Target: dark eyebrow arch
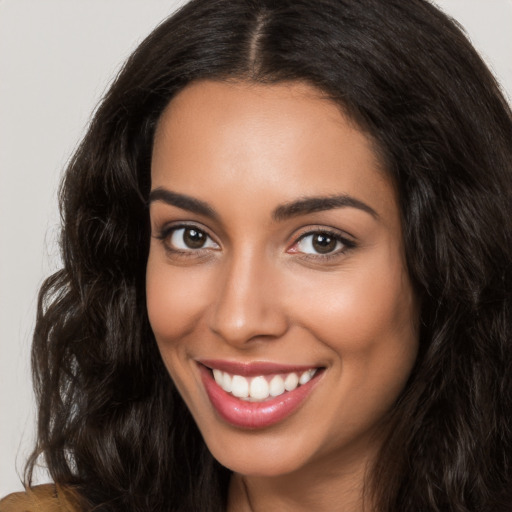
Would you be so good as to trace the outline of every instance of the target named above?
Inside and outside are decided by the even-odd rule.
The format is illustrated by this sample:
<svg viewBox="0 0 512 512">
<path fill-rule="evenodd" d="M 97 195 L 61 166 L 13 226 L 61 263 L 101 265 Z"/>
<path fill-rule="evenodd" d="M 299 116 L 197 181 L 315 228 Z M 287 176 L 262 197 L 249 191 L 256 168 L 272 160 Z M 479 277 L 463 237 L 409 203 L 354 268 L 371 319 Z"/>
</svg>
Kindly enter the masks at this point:
<svg viewBox="0 0 512 512">
<path fill-rule="evenodd" d="M 368 213 L 378 220 L 379 216 L 376 211 L 365 203 L 349 195 L 335 195 L 337 196 L 315 197 L 308 197 L 278 206 L 273 212 L 272 217 L 275 221 L 283 221 L 293 217 L 304 215 L 316 212 L 339 208 L 348 207 L 356 208 Z M 220 219 L 217 213 L 208 203 L 184 194 L 178 193 L 159 187 L 151 191 L 149 197 L 148 204 L 157 201 L 161 201 L 165 203 L 215 220 Z"/>
<path fill-rule="evenodd" d="M 273 213 L 273 219 L 276 221 L 283 221 L 293 217 L 332 209 L 348 207 L 359 209 L 369 214 L 376 219 L 380 217 L 375 210 L 365 203 L 349 195 L 335 195 L 337 196 L 315 197 L 308 197 L 284 204 L 276 208 Z"/>
<path fill-rule="evenodd" d="M 151 191 L 149 197 L 148 204 L 157 201 L 161 201 L 167 204 L 213 219 L 218 220 L 218 213 L 209 205 L 205 202 L 187 195 L 170 191 L 160 187 Z"/>
</svg>

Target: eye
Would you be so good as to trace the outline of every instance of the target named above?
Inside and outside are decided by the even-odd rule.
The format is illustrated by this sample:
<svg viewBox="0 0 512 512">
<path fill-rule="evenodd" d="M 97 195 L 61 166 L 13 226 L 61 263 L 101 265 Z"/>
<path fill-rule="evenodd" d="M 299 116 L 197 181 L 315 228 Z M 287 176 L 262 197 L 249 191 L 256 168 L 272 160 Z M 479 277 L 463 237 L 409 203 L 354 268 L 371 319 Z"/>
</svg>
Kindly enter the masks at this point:
<svg viewBox="0 0 512 512">
<path fill-rule="evenodd" d="M 160 238 L 166 239 L 169 249 L 179 251 L 187 251 L 212 248 L 213 249 L 217 249 L 220 247 L 205 232 L 193 226 L 181 227 L 173 228 L 167 233 Z"/>
<path fill-rule="evenodd" d="M 355 246 L 354 242 L 351 241 L 344 238 L 338 234 L 327 231 L 315 231 L 303 235 L 294 245 L 291 252 L 296 252 L 313 255 L 330 255 L 344 252 L 347 249 Z"/>
</svg>

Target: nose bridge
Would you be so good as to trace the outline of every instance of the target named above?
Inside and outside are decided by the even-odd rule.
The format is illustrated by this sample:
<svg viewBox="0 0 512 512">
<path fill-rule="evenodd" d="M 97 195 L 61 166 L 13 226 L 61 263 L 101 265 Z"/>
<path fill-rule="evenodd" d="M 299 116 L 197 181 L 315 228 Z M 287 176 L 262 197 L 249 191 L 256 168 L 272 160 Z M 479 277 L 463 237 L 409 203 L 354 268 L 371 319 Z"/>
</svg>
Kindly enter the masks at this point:
<svg viewBox="0 0 512 512">
<path fill-rule="evenodd" d="M 222 272 L 219 278 L 219 284 L 212 310 L 210 327 L 215 333 L 231 344 L 244 345 L 250 340 L 275 338 L 283 334 L 287 328 L 286 316 L 278 298 L 275 268 L 272 261 L 250 248 L 245 248 L 227 258 Z"/>
</svg>

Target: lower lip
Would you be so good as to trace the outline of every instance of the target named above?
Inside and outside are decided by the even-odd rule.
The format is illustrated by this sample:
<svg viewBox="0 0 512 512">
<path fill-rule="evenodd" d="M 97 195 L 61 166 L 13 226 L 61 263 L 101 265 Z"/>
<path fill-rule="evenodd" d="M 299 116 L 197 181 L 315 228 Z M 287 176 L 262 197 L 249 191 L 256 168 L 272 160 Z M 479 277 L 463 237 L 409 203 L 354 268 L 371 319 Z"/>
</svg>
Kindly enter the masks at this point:
<svg viewBox="0 0 512 512">
<path fill-rule="evenodd" d="M 278 397 L 262 402 L 253 402 L 241 400 L 226 392 L 216 383 L 210 370 L 203 365 L 199 365 L 202 381 L 211 402 L 218 413 L 227 422 L 237 427 L 249 429 L 259 429 L 271 426 L 287 418 L 301 406 L 313 389 L 318 381 L 318 372 L 312 380 L 290 392 L 286 392 Z"/>
</svg>

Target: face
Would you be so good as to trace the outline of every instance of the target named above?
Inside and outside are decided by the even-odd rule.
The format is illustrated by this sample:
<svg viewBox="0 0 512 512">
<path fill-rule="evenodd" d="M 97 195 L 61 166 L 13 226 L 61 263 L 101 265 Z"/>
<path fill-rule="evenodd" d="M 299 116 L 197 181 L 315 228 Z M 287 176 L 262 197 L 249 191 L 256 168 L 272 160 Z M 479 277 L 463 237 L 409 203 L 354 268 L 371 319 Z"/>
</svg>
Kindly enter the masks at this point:
<svg viewBox="0 0 512 512">
<path fill-rule="evenodd" d="M 403 389 L 417 355 L 416 303 L 405 265 L 400 220 L 394 186 L 381 168 L 368 138 L 342 114 L 338 106 L 307 85 L 296 83 L 269 85 L 204 81 L 191 84 L 169 103 L 160 120 L 154 141 L 150 206 L 152 236 L 147 269 L 147 300 L 150 322 L 166 367 L 191 412 L 212 454 L 224 465 L 240 474 L 274 476 L 313 467 L 364 463 L 375 454 L 384 418 Z"/>
</svg>

